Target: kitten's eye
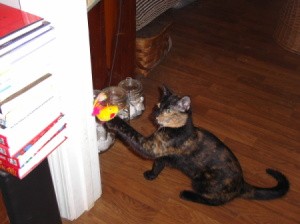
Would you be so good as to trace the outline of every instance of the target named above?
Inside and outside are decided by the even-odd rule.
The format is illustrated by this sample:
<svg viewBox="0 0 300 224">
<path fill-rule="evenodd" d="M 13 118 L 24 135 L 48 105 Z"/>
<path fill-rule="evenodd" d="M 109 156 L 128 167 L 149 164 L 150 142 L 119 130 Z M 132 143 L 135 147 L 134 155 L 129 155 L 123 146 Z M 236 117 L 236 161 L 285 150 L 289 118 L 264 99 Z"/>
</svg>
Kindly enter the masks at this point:
<svg viewBox="0 0 300 224">
<path fill-rule="evenodd" d="M 172 110 L 168 108 L 167 110 L 166 108 L 166 113 L 170 113 L 171 111 Z"/>
</svg>

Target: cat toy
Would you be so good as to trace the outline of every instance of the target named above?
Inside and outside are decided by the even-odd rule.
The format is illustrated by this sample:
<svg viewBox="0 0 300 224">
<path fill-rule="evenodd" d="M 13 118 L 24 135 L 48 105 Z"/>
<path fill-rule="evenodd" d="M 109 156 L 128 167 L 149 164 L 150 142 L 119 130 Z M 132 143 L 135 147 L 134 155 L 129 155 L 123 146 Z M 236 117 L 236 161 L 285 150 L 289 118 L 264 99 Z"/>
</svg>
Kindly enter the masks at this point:
<svg viewBox="0 0 300 224">
<path fill-rule="evenodd" d="M 114 118 L 118 114 L 119 110 L 118 106 L 109 103 L 108 97 L 106 93 L 102 92 L 95 98 L 94 105 L 92 115 L 97 117 L 100 122 L 97 122 L 97 140 L 98 152 L 100 153 L 105 151 L 108 150 L 113 143 L 114 141 L 114 134 L 111 134 L 113 133 L 107 131 L 103 125 L 103 123 L 104 123 Z"/>
<path fill-rule="evenodd" d="M 114 105 L 110 105 L 106 102 L 107 98 L 107 95 L 104 93 L 100 93 L 97 97 L 94 102 L 93 112 L 92 115 L 97 117 L 101 122 L 105 122 L 110 120 L 112 119 L 118 114 L 119 110 L 118 106 Z"/>
</svg>

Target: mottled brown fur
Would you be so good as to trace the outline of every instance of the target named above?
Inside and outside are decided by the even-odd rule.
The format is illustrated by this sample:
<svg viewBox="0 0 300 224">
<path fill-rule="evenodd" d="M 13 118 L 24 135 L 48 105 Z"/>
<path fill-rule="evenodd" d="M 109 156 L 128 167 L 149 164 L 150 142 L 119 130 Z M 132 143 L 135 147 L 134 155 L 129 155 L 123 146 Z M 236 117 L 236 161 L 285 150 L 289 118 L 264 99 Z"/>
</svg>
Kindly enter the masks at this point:
<svg viewBox="0 0 300 224">
<path fill-rule="evenodd" d="M 115 131 L 120 139 L 129 145 L 132 150 L 139 155 L 145 158 L 154 160 L 152 169 L 145 172 L 144 175 L 146 179 L 151 180 L 155 179 L 164 168 L 166 166 L 178 169 L 191 178 L 193 191 L 187 190 L 182 191 L 180 195 L 182 199 L 209 205 L 221 205 L 228 202 L 237 197 L 266 200 L 280 197 L 286 194 L 289 188 L 289 183 L 286 177 L 279 172 L 271 169 L 267 169 L 267 173 L 274 177 L 279 182 L 275 187 L 267 188 L 260 188 L 252 186 L 245 182 L 240 164 L 237 159 L 231 151 L 224 143 L 211 133 L 203 129 L 194 126 L 192 120 L 192 113 L 190 107 L 190 98 L 186 96 L 180 97 L 172 93 L 164 86 L 162 100 L 154 110 L 154 115 L 159 126 L 156 132 L 148 137 L 144 137 L 124 121 L 118 117 L 107 123 L 107 127 Z"/>
</svg>

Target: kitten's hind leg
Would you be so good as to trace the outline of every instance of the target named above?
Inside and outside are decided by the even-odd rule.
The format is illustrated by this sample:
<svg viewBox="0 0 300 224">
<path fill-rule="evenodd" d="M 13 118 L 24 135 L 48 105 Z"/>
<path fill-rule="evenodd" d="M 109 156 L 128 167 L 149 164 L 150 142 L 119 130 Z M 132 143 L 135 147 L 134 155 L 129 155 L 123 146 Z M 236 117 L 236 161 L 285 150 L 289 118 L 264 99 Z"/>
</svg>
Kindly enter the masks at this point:
<svg viewBox="0 0 300 224">
<path fill-rule="evenodd" d="M 166 159 L 164 157 L 160 157 L 162 158 L 159 158 L 155 160 L 154 160 L 153 164 L 152 169 L 145 172 L 144 171 L 144 175 L 145 179 L 150 180 L 154 180 L 160 173 L 164 168 L 166 164 Z"/>
</svg>

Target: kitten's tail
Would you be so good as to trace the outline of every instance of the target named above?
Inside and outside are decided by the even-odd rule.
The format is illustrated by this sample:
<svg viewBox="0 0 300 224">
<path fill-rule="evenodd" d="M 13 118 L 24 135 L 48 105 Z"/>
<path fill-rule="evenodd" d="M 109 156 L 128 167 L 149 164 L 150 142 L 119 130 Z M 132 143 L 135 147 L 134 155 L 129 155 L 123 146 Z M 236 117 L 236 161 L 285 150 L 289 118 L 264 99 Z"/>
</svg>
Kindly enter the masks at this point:
<svg viewBox="0 0 300 224">
<path fill-rule="evenodd" d="M 253 186 L 247 183 L 246 182 L 241 196 L 241 197 L 249 199 L 264 200 L 269 200 L 278 198 L 283 196 L 288 192 L 290 184 L 289 183 L 288 179 L 281 173 L 275 170 L 271 169 L 266 169 L 266 172 L 277 180 L 277 185 L 273 187 L 269 188 L 262 188 Z"/>
</svg>

